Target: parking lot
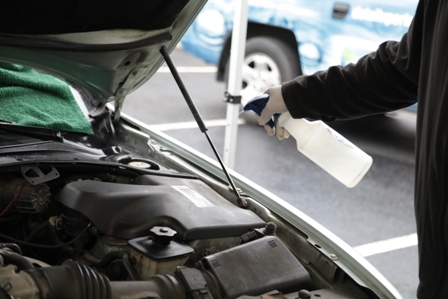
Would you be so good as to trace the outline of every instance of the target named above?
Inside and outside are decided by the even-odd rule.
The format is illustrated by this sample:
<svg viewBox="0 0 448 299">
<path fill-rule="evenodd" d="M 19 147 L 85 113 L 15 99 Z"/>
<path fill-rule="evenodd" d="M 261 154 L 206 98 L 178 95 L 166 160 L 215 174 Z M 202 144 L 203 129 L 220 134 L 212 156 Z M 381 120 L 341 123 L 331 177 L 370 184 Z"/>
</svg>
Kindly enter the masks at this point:
<svg viewBox="0 0 448 299">
<path fill-rule="evenodd" d="M 375 116 L 358 120 L 330 123 L 333 128 L 373 157 L 373 166 L 359 185 L 352 189 L 348 189 L 330 176 L 296 150 L 294 139 L 279 141 L 273 137 L 268 137 L 249 112 L 241 114 L 238 134 L 235 170 L 297 207 L 323 225 L 361 253 L 398 289 L 404 298 L 414 298 L 417 285 L 417 253 L 413 204 L 413 192 L 415 115 L 405 110 L 391 114 Z M 124 112 L 147 123 L 153 124 L 155 129 L 161 130 L 209 156 L 214 157 L 206 139 L 199 129 L 171 75 L 166 68 L 162 68 L 148 83 L 130 95 L 124 105 Z M 217 149 L 222 153 L 224 145 L 226 105 L 223 101 L 225 84 L 215 82 L 215 68 L 186 54 L 178 47 L 171 57 L 178 67 L 185 84 L 197 106 L 209 129 L 209 133 Z"/>
</svg>

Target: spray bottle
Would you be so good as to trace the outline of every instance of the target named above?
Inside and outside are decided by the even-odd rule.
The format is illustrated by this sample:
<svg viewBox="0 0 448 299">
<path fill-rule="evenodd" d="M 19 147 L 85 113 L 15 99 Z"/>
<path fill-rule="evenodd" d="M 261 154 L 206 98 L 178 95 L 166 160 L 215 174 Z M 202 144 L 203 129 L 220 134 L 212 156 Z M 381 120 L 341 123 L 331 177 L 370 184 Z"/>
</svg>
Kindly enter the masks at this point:
<svg viewBox="0 0 448 299">
<path fill-rule="evenodd" d="M 295 139 L 297 144 L 297 150 L 303 154 L 339 181 L 349 188 L 356 186 L 364 176 L 371 166 L 373 161 L 371 157 L 323 122 L 321 121 L 309 121 L 305 119 L 296 119 L 292 118 L 288 111 L 280 115 L 278 114 L 274 115 L 280 126 L 284 127 Z M 269 99 L 269 94 L 264 94 L 248 102 L 244 107 L 244 111 L 252 110 L 259 115 L 264 108 Z M 274 128 L 274 120 L 269 120 L 268 125 Z"/>
</svg>

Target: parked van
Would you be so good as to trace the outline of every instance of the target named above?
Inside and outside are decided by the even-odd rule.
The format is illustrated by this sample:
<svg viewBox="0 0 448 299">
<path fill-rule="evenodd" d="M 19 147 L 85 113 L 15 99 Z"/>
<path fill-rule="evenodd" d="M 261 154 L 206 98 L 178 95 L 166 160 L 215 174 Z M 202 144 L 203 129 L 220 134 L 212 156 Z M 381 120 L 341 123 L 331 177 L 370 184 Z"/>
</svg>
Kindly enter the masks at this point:
<svg viewBox="0 0 448 299">
<path fill-rule="evenodd" d="M 376 0 L 347 0 L 342 2 L 325 0 L 310 1 L 302 0 L 249 0 L 246 53 L 244 61 L 242 94 L 244 102 L 263 92 L 267 87 L 280 84 L 302 74 L 310 74 L 333 65 L 345 65 L 351 62 L 355 62 L 362 56 L 377 49 L 378 45 L 387 40 L 400 40 L 410 25 L 417 5 L 417 0 L 396 1 Z M 217 78 L 220 81 L 226 81 L 229 61 L 234 8 L 238 1 L 230 0 L 209 0 L 181 41 L 184 51 L 218 66 Z"/>
</svg>

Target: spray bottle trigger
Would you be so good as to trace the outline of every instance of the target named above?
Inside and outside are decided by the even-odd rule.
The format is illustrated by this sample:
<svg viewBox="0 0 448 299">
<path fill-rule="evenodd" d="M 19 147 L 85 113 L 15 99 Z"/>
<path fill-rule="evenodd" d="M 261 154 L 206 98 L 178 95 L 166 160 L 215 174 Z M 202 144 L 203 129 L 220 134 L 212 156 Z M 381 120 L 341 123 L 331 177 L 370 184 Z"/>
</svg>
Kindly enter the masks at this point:
<svg viewBox="0 0 448 299">
<path fill-rule="evenodd" d="M 261 95 L 256 97 L 251 100 L 243 107 L 243 111 L 250 111 L 250 110 L 254 111 L 257 115 L 261 115 L 261 113 L 265 107 L 269 99 L 269 94 L 263 94 Z M 269 120 L 267 124 L 273 129 L 275 125 L 273 119 Z M 277 113 L 273 115 L 275 119 L 278 119 L 280 115 L 281 114 Z"/>
</svg>

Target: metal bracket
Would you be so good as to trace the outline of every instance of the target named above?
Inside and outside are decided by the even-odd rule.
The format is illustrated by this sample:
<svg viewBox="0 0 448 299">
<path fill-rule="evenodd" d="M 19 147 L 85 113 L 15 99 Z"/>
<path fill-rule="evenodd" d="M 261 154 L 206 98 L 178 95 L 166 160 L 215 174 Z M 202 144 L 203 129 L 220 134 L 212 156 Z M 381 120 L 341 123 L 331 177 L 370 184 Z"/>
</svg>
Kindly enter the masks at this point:
<svg viewBox="0 0 448 299">
<path fill-rule="evenodd" d="M 224 101 L 228 103 L 236 104 L 240 104 L 241 102 L 242 96 L 240 95 L 236 96 L 232 95 L 228 92 L 226 91 L 224 94 Z"/>
<path fill-rule="evenodd" d="M 44 165 L 40 166 L 39 164 L 32 164 L 28 165 L 22 164 L 20 168 L 22 175 L 27 182 L 33 185 L 36 185 L 50 181 L 51 181 L 60 177 L 60 175 L 57 169 L 51 165 Z"/>
</svg>

